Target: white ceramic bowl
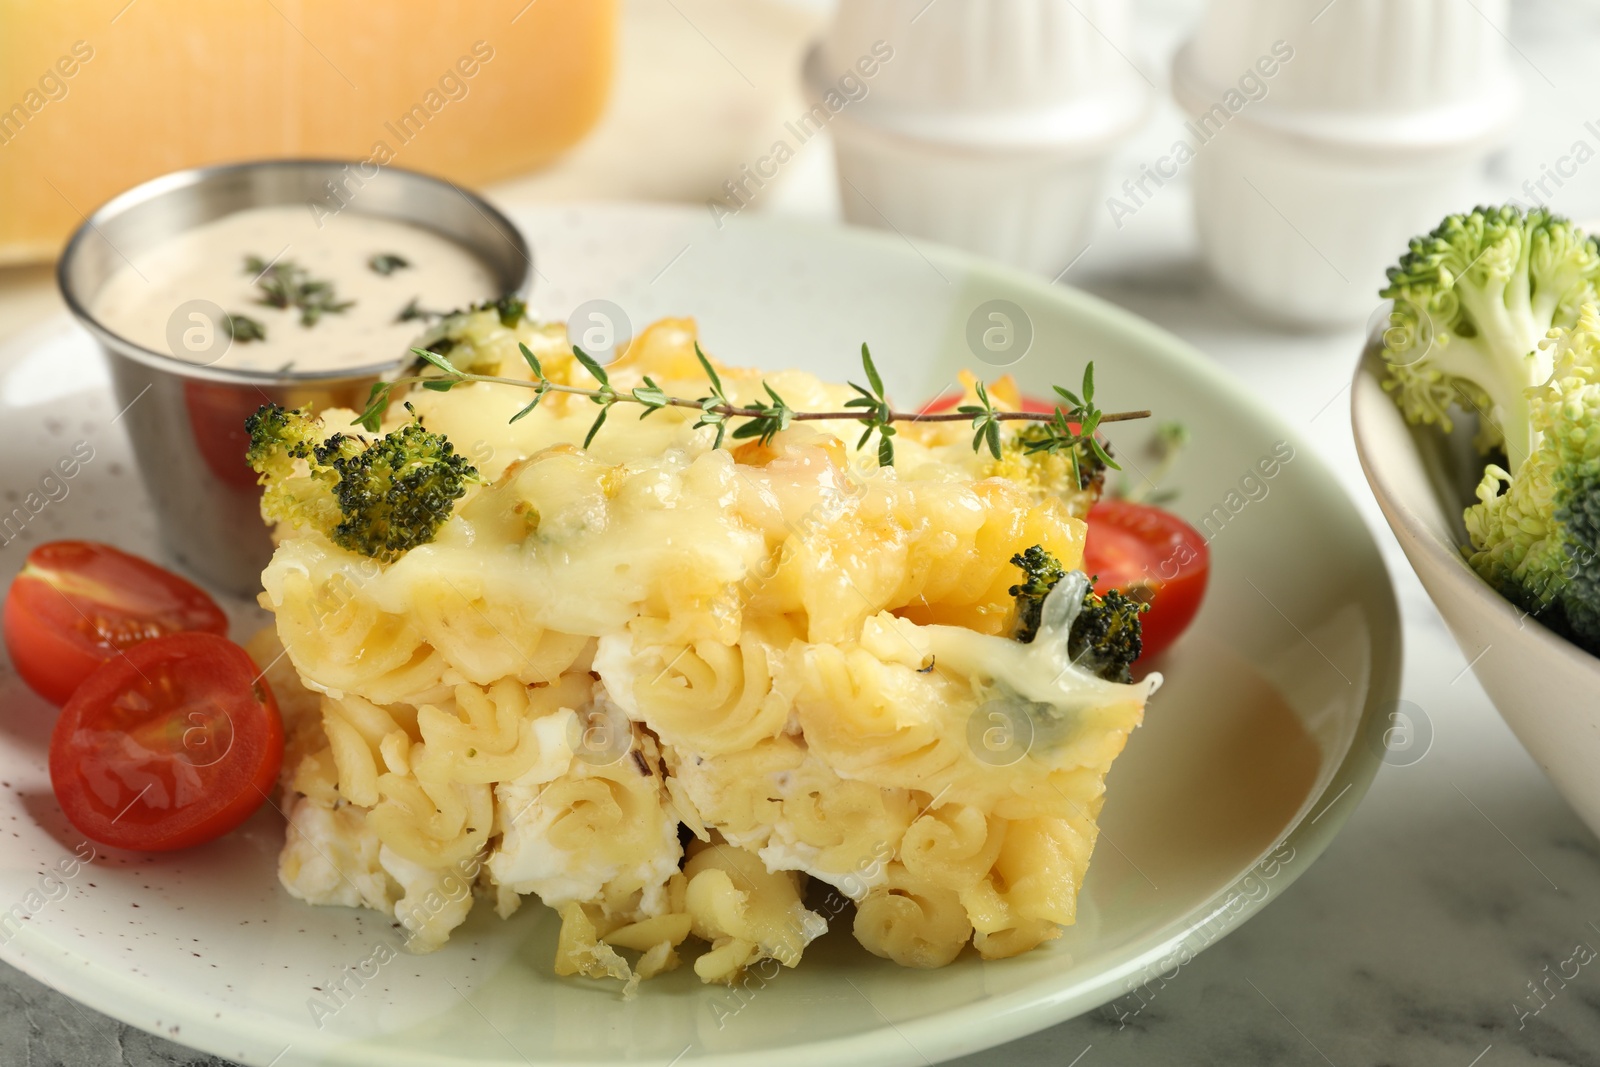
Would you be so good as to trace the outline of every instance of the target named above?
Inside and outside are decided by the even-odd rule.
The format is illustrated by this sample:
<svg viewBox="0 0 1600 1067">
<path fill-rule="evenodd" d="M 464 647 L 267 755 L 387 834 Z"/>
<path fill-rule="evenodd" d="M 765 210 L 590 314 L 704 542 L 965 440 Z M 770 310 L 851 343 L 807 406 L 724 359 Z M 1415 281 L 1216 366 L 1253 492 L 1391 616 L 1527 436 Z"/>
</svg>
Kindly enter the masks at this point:
<svg viewBox="0 0 1600 1067">
<path fill-rule="evenodd" d="M 1466 539 L 1461 513 L 1481 467 L 1459 427 L 1455 440 L 1445 439 L 1431 429 L 1413 430 L 1381 387 L 1379 371 L 1368 360 L 1358 371 L 1353 385 L 1352 414 L 1356 444 L 1363 470 L 1392 530 L 1484 689 L 1517 737 L 1592 831 L 1600 834 L 1600 660 L 1535 622 L 1481 579 L 1468 565 L 1459 549 Z"/>
</svg>

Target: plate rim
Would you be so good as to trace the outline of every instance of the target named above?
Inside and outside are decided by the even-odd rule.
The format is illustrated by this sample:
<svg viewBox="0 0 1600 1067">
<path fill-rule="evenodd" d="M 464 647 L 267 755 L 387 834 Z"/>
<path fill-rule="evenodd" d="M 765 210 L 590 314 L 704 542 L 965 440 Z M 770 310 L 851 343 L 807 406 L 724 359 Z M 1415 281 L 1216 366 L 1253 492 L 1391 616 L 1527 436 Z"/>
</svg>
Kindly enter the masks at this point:
<svg viewBox="0 0 1600 1067">
<path fill-rule="evenodd" d="M 1399 696 L 1404 633 L 1389 567 L 1352 497 L 1320 453 L 1275 411 L 1186 341 L 1154 323 L 1099 296 L 932 241 L 911 242 L 891 232 L 779 215 L 749 214 L 726 224 L 871 247 L 897 257 L 920 256 L 1066 308 L 1075 317 L 1098 321 L 1206 381 L 1292 445 L 1330 490 L 1364 539 L 1353 547 L 1374 562 L 1369 675 L 1362 709 L 1346 751 L 1320 791 L 1308 796 L 1288 828 L 1202 905 L 1145 936 L 1129 958 L 1073 985 L 1040 991 L 1040 983 L 900 1024 L 891 1022 L 857 1035 L 770 1049 L 705 1054 L 694 1060 L 719 1065 L 759 1062 L 765 1067 L 809 1067 L 817 1061 L 906 1065 L 941 1062 L 1021 1038 L 1116 1000 L 1124 979 L 1170 956 L 1194 933 L 1242 899 L 1243 904 L 1207 949 L 1239 928 L 1304 874 L 1329 846 L 1367 792 L 1383 759 L 1362 742 L 1382 705 Z M 0 946 L 0 959 L 71 999 L 136 1028 L 217 1055 L 265 1066 L 271 1062 L 234 1048 L 243 1036 L 263 1049 L 288 1035 L 282 1020 L 247 1010 L 193 1012 L 185 1009 L 186 994 L 158 982 L 104 970 L 28 926 Z M 519 1053 L 515 1058 L 452 1060 L 328 1034 L 295 1030 L 294 1056 L 283 1063 L 310 1062 L 339 1067 L 602 1067 L 632 1064 L 631 1060 L 528 1060 Z M 518 226 L 528 216 L 578 212 L 643 213 L 686 220 L 703 212 L 691 205 L 630 201 L 573 200 L 500 206 Z M 1279 888 L 1254 900 L 1237 892 L 1270 854 L 1287 845 L 1295 854 L 1272 883 Z M 52 324 L 74 329 L 69 313 L 59 312 L 5 341 L 2 350 L 45 336 Z M 178 1031 L 149 1022 L 167 1014 Z M 923 1039 L 913 1045 L 905 1029 Z"/>
</svg>

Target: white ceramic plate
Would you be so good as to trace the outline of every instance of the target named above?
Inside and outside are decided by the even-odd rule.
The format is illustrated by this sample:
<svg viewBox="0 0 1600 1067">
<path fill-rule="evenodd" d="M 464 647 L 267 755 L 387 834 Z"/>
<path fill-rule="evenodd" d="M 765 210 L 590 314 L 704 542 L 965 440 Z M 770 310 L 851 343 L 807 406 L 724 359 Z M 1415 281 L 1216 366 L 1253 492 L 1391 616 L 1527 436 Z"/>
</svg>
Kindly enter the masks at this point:
<svg viewBox="0 0 1600 1067">
<path fill-rule="evenodd" d="M 928 1063 L 1003 1042 L 1113 1000 L 1116 1012 L 1134 1011 L 1133 987 L 1172 972 L 1283 889 L 1323 850 L 1369 784 L 1382 750 L 1370 727 L 1397 691 L 1401 646 L 1396 611 L 1382 562 L 1361 520 L 1309 447 L 1186 346 L 1147 324 L 1079 293 L 886 235 L 744 217 L 716 228 L 708 213 L 688 209 L 595 206 L 552 208 L 521 215 L 540 260 L 535 307 L 554 317 L 593 297 L 616 301 L 638 326 L 669 312 L 697 315 L 707 349 L 736 364 L 801 365 L 827 376 L 857 375 L 859 344 L 869 341 L 894 393 L 913 399 L 939 392 L 972 359 L 967 320 L 981 302 L 1001 297 L 1025 308 L 1035 334 L 1029 353 L 1011 369 L 1027 387 L 1075 381 L 1084 359 L 1095 359 L 1102 405 L 1146 407 L 1187 424 L 1195 441 L 1171 477 L 1182 493 L 1173 506 L 1212 538 L 1213 584 L 1198 624 L 1161 667 L 1168 679 L 1111 775 L 1100 844 L 1080 898 L 1078 924 L 1046 948 L 1016 959 L 985 963 L 970 953 L 938 972 L 906 971 L 859 950 L 841 918 L 796 969 L 739 990 L 701 986 L 687 968 L 648 984 L 628 1003 L 612 987 L 553 977 L 554 913 L 533 904 L 504 924 L 481 906 L 441 953 L 379 963 L 396 939 L 389 922 L 369 912 L 306 907 L 284 893 L 273 872 L 282 823 L 267 809 L 223 841 L 172 856 L 104 854 L 62 885 L 42 878 L 81 841 L 54 805 L 44 765 L 51 713 L 9 673 L 0 682 L 0 826 L 12 834 L 0 858 L 0 957 L 72 996 L 132 1024 L 252 1065 L 471 1065 L 661 1063 L 693 1059 L 772 1065 Z M 0 350 L 0 496 L 5 509 L 48 501 L 0 551 L 0 573 L 12 574 L 33 542 L 64 536 L 99 538 L 158 557 L 151 519 L 95 351 L 71 324 L 58 320 Z M 95 454 L 55 501 L 41 494 L 39 478 L 81 439 Z M 1111 434 L 1132 473 L 1153 426 L 1124 423 Z M 330 1018 L 311 1006 L 342 982 L 347 1004 Z M 1256 470 L 1282 441 L 1294 452 L 1270 480 Z M 236 616 L 241 637 L 255 610 L 242 603 Z"/>
</svg>

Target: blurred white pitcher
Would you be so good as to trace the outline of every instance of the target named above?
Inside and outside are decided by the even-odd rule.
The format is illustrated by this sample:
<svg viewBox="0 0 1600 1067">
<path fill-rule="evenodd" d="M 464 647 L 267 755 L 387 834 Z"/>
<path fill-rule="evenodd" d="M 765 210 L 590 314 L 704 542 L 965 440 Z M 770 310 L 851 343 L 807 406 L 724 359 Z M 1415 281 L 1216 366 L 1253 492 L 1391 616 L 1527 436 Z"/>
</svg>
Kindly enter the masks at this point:
<svg viewBox="0 0 1600 1067">
<path fill-rule="evenodd" d="M 1099 206 L 1108 157 L 1146 118 L 1152 99 L 1150 84 L 1129 58 L 1127 0 L 840 0 L 836 19 L 805 61 L 808 102 L 828 103 L 830 92 L 840 106 L 833 120 L 843 210 L 849 221 L 934 239 L 1054 276 L 1083 249 L 1091 216 Z M 863 91 L 854 99 L 839 94 L 840 79 L 853 76 Z M 860 64 L 865 56 L 873 72 L 868 77 Z"/>
<path fill-rule="evenodd" d="M 1376 309 L 1386 267 L 1394 262 L 1409 238 L 1430 229 L 1449 213 L 1470 209 L 1479 191 L 1481 162 L 1504 140 L 1519 106 L 1520 92 L 1507 58 L 1505 0 L 1212 0 L 1196 32 L 1174 57 L 1172 90 L 1189 119 L 1184 132 L 1191 146 L 1197 218 L 1205 260 L 1224 287 L 1264 318 L 1297 327 L 1357 325 Z"/>
</svg>

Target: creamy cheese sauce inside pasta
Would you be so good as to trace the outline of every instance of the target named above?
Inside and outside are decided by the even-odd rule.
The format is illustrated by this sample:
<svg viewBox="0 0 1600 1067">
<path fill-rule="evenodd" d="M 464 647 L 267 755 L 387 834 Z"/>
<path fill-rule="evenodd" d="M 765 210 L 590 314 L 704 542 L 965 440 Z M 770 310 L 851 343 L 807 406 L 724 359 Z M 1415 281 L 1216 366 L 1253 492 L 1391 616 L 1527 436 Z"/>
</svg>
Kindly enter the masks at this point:
<svg viewBox="0 0 1600 1067">
<path fill-rule="evenodd" d="M 322 848 L 370 873 L 360 892 L 340 884 L 293 833 L 279 871 L 290 891 L 315 903 L 359 903 L 393 913 L 423 949 L 442 943 L 465 910 L 417 911 L 413 899 L 427 880 L 468 868 L 473 891 L 506 915 L 531 894 L 562 914 L 556 971 L 636 982 L 677 966 L 693 944 L 698 978 L 729 982 L 764 958 L 792 967 L 828 921 L 803 903 L 804 879 L 817 878 L 854 902 L 852 933 L 869 951 L 912 967 L 945 965 L 968 947 L 991 959 L 1031 950 L 1069 925 L 1096 836 L 1104 779 L 1160 678 L 1124 685 L 1102 680 L 1069 661 L 1065 637 L 1087 583 L 1069 575 L 1046 600 L 1037 638 L 1013 641 L 1015 554 L 1039 544 L 1070 569 L 1081 561 L 1084 531 L 1078 476 L 1011 445 L 1000 461 L 972 452 L 967 426 L 904 426 L 893 469 L 854 448 L 857 426 L 799 423 L 770 440 L 717 448 L 689 412 L 667 410 L 638 421 L 619 409 L 585 449 L 593 404 L 556 394 L 514 424 L 527 392 L 481 383 L 408 397 L 428 428 L 446 434 L 483 475 L 433 541 L 381 566 L 305 529 L 284 528 L 262 585 L 281 640 L 312 706 L 285 763 L 291 814 Z M 451 361 L 478 371 L 527 376 L 516 344 L 527 343 L 552 381 L 585 381 L 558 328 L 506 324 L 487 311 L 451 325 Z M 609 372 L 620 391 L 650 378 L 677 396 L 704 393 L 691 322 L 669 319 L 644 332 Z M 793 370 L 764 376 L 796 408 L 834 409 L 851 391 Z M 721 378 L 735 399 L 761 397 L 763 375 L 726 367 Z"/>
</svg>

